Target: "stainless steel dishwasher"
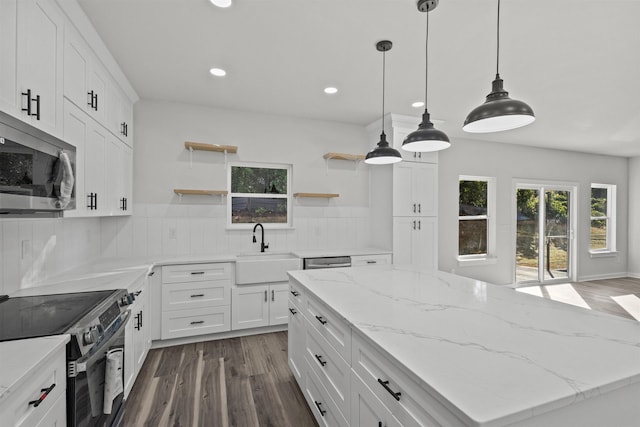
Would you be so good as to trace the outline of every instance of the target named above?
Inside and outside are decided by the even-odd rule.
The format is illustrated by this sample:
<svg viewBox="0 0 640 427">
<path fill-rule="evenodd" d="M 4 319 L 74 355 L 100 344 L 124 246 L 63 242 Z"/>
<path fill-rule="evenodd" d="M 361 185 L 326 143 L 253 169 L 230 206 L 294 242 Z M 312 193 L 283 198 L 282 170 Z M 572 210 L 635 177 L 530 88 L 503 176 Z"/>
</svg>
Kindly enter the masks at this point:
<svg viewBox="0 0 640 427">
<path fill-rule="evenodd" d="M 303 265 L 303 269 L 313 269 L 330 268 L 351 267 L 351 260 L 350 256 L 336 256 L 332 257 L 324 257 L 304 258 Z"/>
</svg>

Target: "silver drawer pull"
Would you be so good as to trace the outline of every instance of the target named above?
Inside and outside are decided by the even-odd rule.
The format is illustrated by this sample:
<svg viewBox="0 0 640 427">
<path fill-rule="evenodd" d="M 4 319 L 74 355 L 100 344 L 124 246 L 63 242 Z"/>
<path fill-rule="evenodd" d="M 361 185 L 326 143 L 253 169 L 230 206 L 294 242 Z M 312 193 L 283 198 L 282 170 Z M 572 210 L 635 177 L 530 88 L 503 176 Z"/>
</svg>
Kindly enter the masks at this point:
<svg viewBox="0 0 640 427">
<path fill-rule="evenodd" d="M 194 321 L 190 322 L 191 325 L 202 324 L 205 322 L 201 320 L 197 321 Z"/>
<path fill-rule="evenodd" d="M 194 294 L 190 296 L 192 298 L 203 297 L 206 295 L 202 294 Z"/>
<path fill-rule="evenodd" d="M 202 275 L 206 272 L 202 271 L 197 271 L 199 272 L 191 272 L 191 275 Z"/>
<path fill-rule="evenodd" d="M 378 262 L 374 260 L 367 260 L 367 262 L 366 260 L 367 264 L 375 264 Z"/>
</svg>

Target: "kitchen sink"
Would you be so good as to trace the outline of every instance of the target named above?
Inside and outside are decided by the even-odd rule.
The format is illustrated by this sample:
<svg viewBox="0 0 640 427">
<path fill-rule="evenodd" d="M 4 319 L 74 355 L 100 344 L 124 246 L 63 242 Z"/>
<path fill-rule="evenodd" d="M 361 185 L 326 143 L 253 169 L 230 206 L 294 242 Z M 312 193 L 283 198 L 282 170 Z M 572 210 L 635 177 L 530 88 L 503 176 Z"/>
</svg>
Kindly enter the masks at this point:
<svg viewBox="0 0 640 427">
<path fill-rule="evenodd" d="M 302 269 L 301 259 L 297 256 L 291 253 L 245 253 L 237 256 L 236 261 L 236 284 L 243 284 L 267 283 L 276 282 L 283 282 L 288 281 L 287 271 Z"/>
</svg>

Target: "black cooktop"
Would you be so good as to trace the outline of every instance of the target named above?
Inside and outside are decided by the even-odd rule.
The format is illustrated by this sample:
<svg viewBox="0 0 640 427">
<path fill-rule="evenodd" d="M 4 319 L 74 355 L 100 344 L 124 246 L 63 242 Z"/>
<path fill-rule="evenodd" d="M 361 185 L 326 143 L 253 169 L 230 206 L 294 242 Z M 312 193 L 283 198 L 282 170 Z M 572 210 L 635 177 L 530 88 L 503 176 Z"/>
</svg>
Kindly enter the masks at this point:
<svg viewBox="0 0 640 427">
<path fill-rule="evenodd" d="M 6 341 L 18 339 L 31 338 L 61 334 L 66 332 L 85 315 L 115 291 L 112 290 L 75 293 L 16 297 L 8 298 L 0 303 L 0 341 Z"/>
</svg>

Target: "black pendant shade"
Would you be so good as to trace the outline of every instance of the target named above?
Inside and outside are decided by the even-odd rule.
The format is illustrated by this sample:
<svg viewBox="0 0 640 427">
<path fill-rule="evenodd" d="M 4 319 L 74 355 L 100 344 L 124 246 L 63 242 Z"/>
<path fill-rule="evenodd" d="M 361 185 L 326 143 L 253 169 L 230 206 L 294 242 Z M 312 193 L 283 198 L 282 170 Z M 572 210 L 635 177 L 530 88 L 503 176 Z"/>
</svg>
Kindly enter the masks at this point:
<svg viewBox="0 0 640 427">
<path fill-rule="evenodd" d="M 492 89 L 491 93 L 487 95 L 485 103 L 475 108 L 467 117 L 464 123 L 463 130 L 472 133 L 481 133 L 501 131 L 512 129 L 527 125 L 535 120 L 535 116 L 531 107 L 524 102 L 510 98 L 507 91 L 503 87 L 503 81 L 498 74 L 492 84 Z"/>
<path fill-rule="evenodd" d="M 390 146 L 386 139 L 386 135 L 384 132 L 384 117 L 385 67 L 385 52 L 391 49 L 392 45 L 392 41 L 384 40 L 376 43 L 376 49 L 383 53 L 383 57 L 382 102 L 382 131 L 380 136 L 380 140 L 375 148 L 365 155 L 365 163 L 376 165 L 397 163 L 403 160 L 399 151 Z"/>
<path fill-rule="evenodd" d="M 464 122 L 463 130 L 472 133 L 485 133 L 503 131 L 518 128 L 530 124 L 535 120 L 535 115 L 531 107 L 524 102 L 510 98 L 508 93 L 503 87 L 503 81 L 500 77 L 499 72 L 500 10 L 500 0 L 498 0 L 497 19 L 496 72 L 496 76 L 492 83 L 492 92 L 486 96 L 486 100 L 483 104 L 471 111 Z"/>
<path fill-rule="evenodd" d="M 390 146 L 386 140 L 386 135 L 383 130 L 380 136 L 380 140 L 375 148 L 366 154 L 365 162 L 369 164 L 389 164 L 396 163 L 402 161 L 401 154 L 395 149 Z"/>
<path fill-rule="evenodd" d="M 422 121 L 419 125 L 417 130 L 410 133 L 403 142 L 402 147 L 403 150 L 413 152 L 427 152 L 443 150 L 451 146 L 448 136 L 443 132 L 435 128 L 430 119 L 430 115 L 427 108 L 428 90 L 428 45 L 429 23 L 429 12 L 437 7 L 439 0 L 418 0 L 417 5 L 419 11 L 426 12 L 426 28 L 425 51 L 425 110 L 422 117 Z"/>
</svg>

